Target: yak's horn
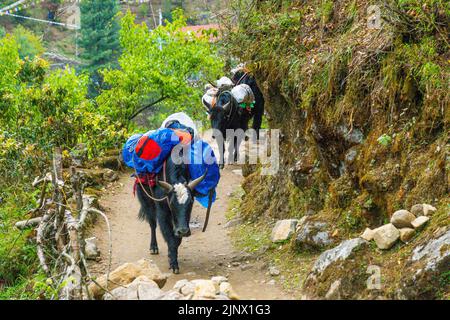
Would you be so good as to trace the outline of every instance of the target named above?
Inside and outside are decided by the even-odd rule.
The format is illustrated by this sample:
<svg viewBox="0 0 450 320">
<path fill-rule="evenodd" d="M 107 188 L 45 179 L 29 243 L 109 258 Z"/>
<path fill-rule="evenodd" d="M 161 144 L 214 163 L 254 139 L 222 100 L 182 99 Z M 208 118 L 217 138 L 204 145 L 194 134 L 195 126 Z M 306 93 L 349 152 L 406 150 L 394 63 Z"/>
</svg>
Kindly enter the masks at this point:
<svg viewBox="0 0 450 320">
<path fill-rule="evenodd" d="M 228 112 L 231 106 L 231 102 L 226 103 L 223 107 L 223 109 L 227 112 Z"/>
<path fill-rule="evenodd" d="M 187 186 L 190 190 L 194 190 L 196 186 L 197 186 L 204 180 L 206 176 L 208 171 L 206 167 L 206 170 L 204 174 L 198 178 L 190 182 L 189 183 Z"/>
<path fill-rule="evenodd" d="M 157 184 L 162 188 L 168 192 L 171 192 L 173 190 L 173 186 L 170 184 L 164 181 L 161 181 L 157 180 Z"/>
</svg>

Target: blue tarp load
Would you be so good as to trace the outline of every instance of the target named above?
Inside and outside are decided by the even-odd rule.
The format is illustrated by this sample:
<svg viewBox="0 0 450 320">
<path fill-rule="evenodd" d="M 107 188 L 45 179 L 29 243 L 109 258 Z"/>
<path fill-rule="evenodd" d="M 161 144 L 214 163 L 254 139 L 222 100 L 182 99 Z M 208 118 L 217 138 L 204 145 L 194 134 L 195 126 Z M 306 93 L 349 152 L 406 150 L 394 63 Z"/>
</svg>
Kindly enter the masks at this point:
<svg viewBox="0 0 450 320">
<path fill-rule="evenodd" d="M 126 165 L 135 169 L 138 174 L 145 173 L 153 173 L 157 174 L 161 171 L 164 161 L 171 154 L 172 148 L 180 143 L 180 139 L 173 130 L 165 128 L 161 129 L 153 130 L 143 134 L 136 134 L 129 138 L 125 144 L 122 151 L 123 158 Z"/>
<path fill-rule="evenodd" d="M 197 196 L 196 199 L 205 209 L 208 205 L 208 191 L 214 189 L 213 202 L 215 201 L 216 197 L 215 189 L 220 179 L 220 172 L 215 155 L 210 145 L 203 140 L 197 139 L 191 143 L 190 149 L 191 153 L 190 163 L 188 166 L 191 178 L 191 179 L 195 179 L 203 175 L 207 168 L 207 173 L 205 179 L 196 187 L 195 190 L 205 196 Z"/>
<path fill-rule="evenodd" d="M 180 136 L 173 130 L 169 128 L 161 128 L 159 129 L 150 131 L 144 134 L 136 134 L 129 138 L 125 144 L 122 151 L 123 159 L 126 165 L 136 170 L 138 174 L 149 173 L 159 173 L 163 166 L 164 161 L 169 157 L 173 148 L 182 142 Z M 215 190 L 220 178 L 220 172 L 214 152 L 207 142 L 195 137 L 186 147 L 190 150 L 188 167 L 191 179 L 195 179 L 201 176 L 208 170 L 205 179 L 194 189 L 199 193 L 195 198 L 202 206 L 207 207 L 208 203 L 208 194 L 210 190 L 214 190 L 213 199 L 213 203 L 216 198 Z M 175 128 L 178 130 L 180 126 L 178 122 Z"/>
</svg>

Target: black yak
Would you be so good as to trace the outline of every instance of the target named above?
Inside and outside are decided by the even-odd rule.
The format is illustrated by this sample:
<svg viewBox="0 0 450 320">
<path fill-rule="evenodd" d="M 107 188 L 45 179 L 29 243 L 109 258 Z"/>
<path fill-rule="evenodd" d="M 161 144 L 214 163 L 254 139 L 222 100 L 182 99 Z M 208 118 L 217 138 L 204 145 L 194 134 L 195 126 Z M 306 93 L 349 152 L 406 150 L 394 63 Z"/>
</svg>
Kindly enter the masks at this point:
<svg viewBox="0 0 450 320">
<path fill-rule="evenodd" d="M 214 130 L 213 135 L 217 142 L 220 156 L 219 162 L 220 168 L 224 168 L 224 159 L 225 141 L 229 141 L 229 150 L 228 163 L 237 162 L 239 158 L 239 147 L 242 141 L 245 137 L 245 133 L 248 128 L 248 123 L 252 116 L 251 111 L 254 105 L 254 97 L 250 87 L 244 84 L 231 89 L 227 86 L 223 87 L 209 89 L 202 99 L 203 104 L 208 112 L 212 129 Z"/>
<path fill-rule="evenodd" d="M 183 163 L 179 164 L 175 164 L 170 155 L 166 161 L 163 168 L 159 174 L 155 175 L 141 175 L 136 182 L 137 195 L 141 206 L 139 217 L 148 221 L 151 229 L 150 254 L 158 254 L 159 252 L 156 236 L 156 228 L 158 224 L 168 247 L 168 255 L 170 268 L 175 274 L 179 274 L 178 255 L 178 248 L 182 241 L 182 237 L 188 237 L 191 233 L 189 225 L 195 194 L 195 187 L 205 178 L 206 174 L 194 180 L 190 181 L 187 165 Z"/>
</svg>

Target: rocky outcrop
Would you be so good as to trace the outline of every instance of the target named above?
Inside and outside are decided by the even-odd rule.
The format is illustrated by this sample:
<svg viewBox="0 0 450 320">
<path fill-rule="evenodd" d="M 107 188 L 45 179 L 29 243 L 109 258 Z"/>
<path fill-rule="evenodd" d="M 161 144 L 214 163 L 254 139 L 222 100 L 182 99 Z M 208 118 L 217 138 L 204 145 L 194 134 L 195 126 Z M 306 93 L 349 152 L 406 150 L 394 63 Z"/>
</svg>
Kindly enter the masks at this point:
<svg viewBox="0 0 450 320">
<path fill-rule="evenodd" d="M 186 279 L 180 280 L 175 284 L 173 288 L 170 292 L 175 292 L 181 295 L 183 300 L 237 300 L 240 298 L 234 290 L 232 286 L 228 281 L 226 277 L 220 276 L 214 276 L 210 280 L 200 279 L 189 281 Z"/>
<path fill-rule="evenodd" d="M 408 243 L 413 238 L 417 231 L 420 231 L 427 223 L 431 217 L 423 215 L 416 218 L 416 216 L 407 210 L 397 210 L 392 216 L 389 224 L 384 225 L 373 230 L 367 228 L 360 237 L 369 241 L 373 239 L 379 249 L 386 250 L 392 248 L 399 238 L 403 243 Z M 426 204 L 419 204 L 413 206 L 411 210 L 417 213 L 426 213 L 430 215 L 431 213 L 436 211 L 438 209 Z"/>
<path fill-rule="evenodd" d="M 398 291 L 398 298 L 407 299 L 435 299 L 439 297 L 438 295 L 443 293 L 448 289 L 448 279 L 447 281 L 450 263 L 450 229 L 441 228 L 437 230 L 433 238 L 422 242 L 413 249 L 412 254 L 406 264 L 406 268 L 402 273 L 401 287 Z"/>
<path fill-rule="evenodd" d="M 393 225 L 397 228 L 410 228 L 412 227 L 411 222 L 415 220 L 416 216 L 410 212 L 406 210 L 399 210 L 393 213 L 390 221 L 392 225 Z"/>
<path fill-rule="evenodd" d="M 142 259 L 135 263 L 125 263 L 110 273 L 108 286 L 107 287 L 106 274 L 100 277 L 90 284 L 88 288 L 91 296 L 97 299 L 101 298 L 105 293 L 105 288 L 111 291 L 120 286 L 126 286 L 131 283 L 137 278 L 141 276 L 144 276 L 153 281 L 161 288 L 163 287 L 167 279 L 167 275 L 162 273 L 154 262 L 146 259 Z"/>
<path fill-rule="evenodd" d="M 374 230 L 374 237 L 373 237 L 379 249 L 390 249 L 396 242 L 400 237 L 400 233 L 398 229 L 392 224 L 390 223 L 378 228 Z"/>
<path fill-rule="evenodd" d="M 159 287 L 157 283 L 145 276 L 140 276 L 127 285 L 118 287 L 109 292 L 111 293 L 106 293 L 103 299 L 106 300 L 155 300 L 162 296 L 163 292 Z"/>
<path fill-rule="evenodd" d="M 299 220 L 293 219 L 285 219 L 287 220 L 283 220 L 277 221 L 277 222 L 272 231 L 271 236 L 271 241 L 274 242 L 281 242 L 289 239 L 295 232 L 298 221 Z"/>
<path fill-rule="evenodd" d="M 84 251 L 86 259 L 91 260 L 97 260 L 100 255 L 100 252 L 97 246 L 97 240 L 95 237 L 91 237 L 84 240 L 85 242 L 85 246 Z"/>
<path fill-rule="evenodd" d="M 165 291 L 163 287 L 167 278 L 167 274 L 162 274 L 153 262 L 145 259 L 143 259 L 135 263 L 125 263 L 110 273 L 108 288 L 106 292 L 106 275 L 95 280 L 97 284 L 93 282 L 89 287 L 90 296 L 95 299 L 114 300 L 238 300 L 239 297 L 226 277 L 220 276 L 215 276 L 210 279 L 180 280 L 176 282 L 172 289 Z"/>
<path fill-rule="evenodd" d="M 363 246 L 367 245 L 367 241 L 360 238 L 354 238 L 343 242 L 334 248 L 326 251 L 322 253 L 316 261 L 311 271 L 316 274 L 320 274 L 324 272 L 331 264 L 341 261 L 343 261 L 350 257 L 353 252 Z"/>
<path fill-rule="evenodd" d="M 322 249 L 332 244 L 333 240 L 327 230 L 328 226 L 326 223 L 322 222 L 314 221 L 307 221 L 298 226 L 297 233 L 295 241 L 296 246 L 298 250 L 309 250 L 313 251 Z"/>
</svg>

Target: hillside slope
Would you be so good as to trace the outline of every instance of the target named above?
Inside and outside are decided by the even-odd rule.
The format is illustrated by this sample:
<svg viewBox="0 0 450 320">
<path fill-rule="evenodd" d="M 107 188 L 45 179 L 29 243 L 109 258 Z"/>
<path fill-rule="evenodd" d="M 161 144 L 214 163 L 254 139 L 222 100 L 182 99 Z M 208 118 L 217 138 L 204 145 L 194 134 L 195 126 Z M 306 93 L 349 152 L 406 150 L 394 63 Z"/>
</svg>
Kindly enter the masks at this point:
<svg viewBox="0 0 450 320">
<path fill-rule="evenodd" d="M 317 255 L 347 239 L 358 237 L 366 227 L 375 228 L 387 222 L 396 210 L 409 209 L 416 204 L 427 203 L 439 208 L 427 227 L 407 244 L 399 244 L 385 252 L 368 245 L 351 260 L 335 264 L 323 274 L 310 274 L 304 283 L 304 290 L 311 297 L 324 298 L 333 284 L 339 283 L 342 298 L 441 298 L 448 295 L 449 238 L 448 171 L 448 127 L 450 96 L 448 89 L 450 56 L 448 38 L 449 5 L 442 1 L 388 1 L 371 8 L 371 2 L 363 0 L 321 1 L 255 1 L 253 6 L 238 10 L 238 28 L 227 34 L 228 50 L 243 60 L 254 74 L 264 94 L 270 127 L 281 129 L 280 150 L 280 173 L 263 178 L 257 170 L 248 176 L 244 183 L 245 196 L 240 207 L 242 215 L 252 221 L 264 216 L 276 219 L 306 217 L 312 223 L 323 223 L 331 241 L 313 250 Z M 412 261 L 411 255 L 420 250 L 419 245 L 432 243 L 436 238 L 443 242 L 441 264 L 426 275 L 414 276 L 423 265 Z M 381 267 L 384 284 L 382 291 L 366 291 L 366 269 L 371 263 Z M 300 254 L 310 251 L 293 239 L 291 243 L 293 253 Z"/>
</svg>

